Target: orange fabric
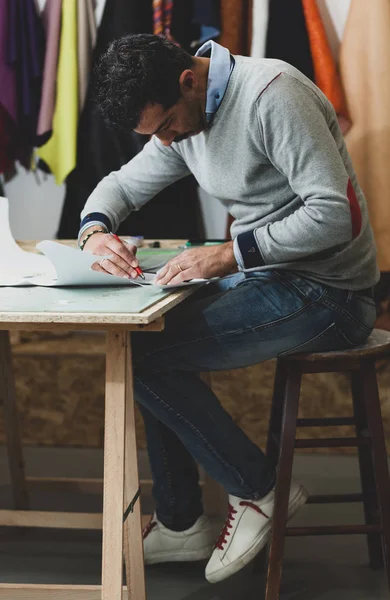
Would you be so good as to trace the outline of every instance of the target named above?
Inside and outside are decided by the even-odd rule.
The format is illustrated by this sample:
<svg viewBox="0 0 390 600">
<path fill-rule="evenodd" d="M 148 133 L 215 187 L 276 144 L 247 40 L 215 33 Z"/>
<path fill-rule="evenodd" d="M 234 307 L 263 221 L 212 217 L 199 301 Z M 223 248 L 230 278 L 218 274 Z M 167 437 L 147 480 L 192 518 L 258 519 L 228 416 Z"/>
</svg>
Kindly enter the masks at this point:
<svg viewBox="0 0 390 600">
<path fill-rule="evenodd" d="M 389 68 L 390 56 L 390 0 L 376 0 L 372 3 L 365 0 L 352 0 L 349 11 L 340 50 L 340 68 L 348 105 L 352 120 L 352 126 L 346 137 L 346 142 L 359 183 L 367 198 L 370 220 L 375 236 L 378 254 L 378 263 L 381 271 L 390 271 L 390 170 L 389 166 L 390 150 L 390 72 Z"/>
<path fill-rule="evenodd" d="M 153 31 L 154 35 L 162 35 L 164 31 L 164 0 L 153 0 L 153 24 L 154 28 Z"/>
<path fill-rule="evenodd" d="M 223 46 L 228 48 L 232 54 L 244 55 L 249 56 L 251 28 L 251 14 L 252 0 L 221 0 L 220 6 L 221 28 L 221 34 L 218 41 Z"/>
<path fill-rule="evenodd" d="M 324 93 L 333 105 L 338 116 L 344 134 L 350 127 L 348 108 L 346 104 L 344 92 L 334 59 L 332 54 L 320 13 L 315 0 L 302 0 L 303 7 L 310 45 L 315 77 L 315 83 Z"/>
</svg>

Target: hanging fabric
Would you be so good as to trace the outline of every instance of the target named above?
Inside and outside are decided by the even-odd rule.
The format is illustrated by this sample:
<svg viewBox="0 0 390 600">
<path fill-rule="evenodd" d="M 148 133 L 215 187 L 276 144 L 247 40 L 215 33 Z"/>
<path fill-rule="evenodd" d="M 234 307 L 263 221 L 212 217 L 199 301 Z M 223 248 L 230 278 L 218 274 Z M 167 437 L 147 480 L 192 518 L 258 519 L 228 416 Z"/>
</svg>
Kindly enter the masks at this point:
<svg viewBox="0 0 390 600">
<path fill-rule="evenodd" d="M 17 157 L 17 149 L 15 146 L 15 128 L 9 114 L 0 103 L 0 173 L 4 173 L 6 174 L 13 171 L 15 161 Z"/>
<path fill-rule="evenodd" d="M 44 31 L 42 23 L 37 12 L 34 0 L 0 0 L 0 38 L 2 42 L 0 46 L 0 104 L 4 110 L 1 115 L 2 131 L 7 132 L 1 140 L 3 161 L 9 164 L 18 159 L 28 169 L 30 165 L 32 147 L 34 143 L 40 102 L 45 41 Z"/>
<path fill-rule="evenodd" d="M 51 0 L 46 2 L 42 15 L 43 24 L 46 32 L 46 49 L 44 67 L 41 103 L 37 128 L 37 145 L 40 146 L 47 142 L 52 132 L 52 124 L 54 112 L 56 92 L 56 84 L 60 35 L 61 37 L 61 20 L 62 0 Z"/>
<path fill-rule="evenodd" d="M 360 184 L 367 198 L 371 224 L 375 235 L 378 253 L 378 263 L 381 271 L 390 271 L 390 202 L 389 198 L 390 182 L 389 158 L 390 154 L 390 73 L 389 69 L 390 55 L 390 4 L 388 0 L 377 0 L 370 2 L 363 0 L 352 0 L 341 45 L 340 62 L 341 75 L 352 125 L 346 137 L 347 146 Z"/>
<path fill-rule="evenodd" d="M 0 102 L 9 115 L 16 124 L 17 121 L 17 105 L 16 82 L 16 73 L 9 63 L 8 48 L 9 25 L 10 17 L 8 6 L 8 0 L 0 0 L 0 38 L 2 42 L 0 45 L 0 79 L 1 83 L 0 90 Z"/>
<path fill-rule="evenodd" d="M 312 58 L 314 67 L 314 80 L 316 84 L 324 93 L 333 105 L 338 116 L 340 127 L 345 134 L 351 125 L 348 113 L 343 89 L 335 61 L 332 54 L 320 13 L 315 0 L 302 0 L 303 7 L 306 25 L 308 32 Z"/>
<path fill-rule="evenodd" d="M 40 104 L 43 68 L 43 60 L 45 48 L 45 36 L 42 22 L 37 12 L 34 0 L 11 0 L 9 4 L 8 60 L 16 75 L 16 87 L 18 114 L 17 118 L 19 130 L 31 147 L 34 143 Z"/>
<path fill-rule="evenodd" d="M 67 0 L 62 3 L 62 21 L 57 78 L 56 101 L 53 122 L 53 133 L 49 141 L 38 150 L 38 156 L 43 159 L 55 177 L 57 184 L 61 184 L 76 165 L 76 146 L 79 98 L 78 93 L 77 27 L 77 0 Z"/>
<path fill-rule="evenodd" d="M 97 30 L 94 6 L 94 0 L 78 0 L 78 35 L 77 39 L 78 43 L 78 82 L 79 104 L 79 112 L 81 113 L 85 103 L 92 64 L 92 58 L 93 52 L 96 42 Z"/>
<path fill-rule="evenodd" d="M 252 39 L 250 55 L 255 58 L 264 58 L 266 54 L 266 45 L 269 15 L 269 0 L 253 0 L 252 17 Z"/>
<path fill-rule="evenodd" d="M 283 60 L 297 68 L 314 82 L 314 71 L 307 29 L 301 0 L 270 0 L 269 7 L 269 19 L 266 46 L 266 56 L 270 58 L 275 58 Z"/>
<path fill-rule="evenodd" d="M 173 0 L 153 0 L 153 33 L 156 35 L 163 35 L 172 42 L 177 44 L 177 42 L 173 36 L 171 32 L 172 28 L 172 24 L 174 4 Z"/>
<path fill-rule="evenodd" d="M 242 0 L 238 2 L 237 0 L 221 0 L 221 35 L 218 42 L 223 46 L 229 49 L 232 54 L 244 55 L 248 55 L 251 43 L 250 34 L 250 27 L 252 11 L 252 4 L 251 0 Z"/>
<path fill-rule="evenodd" d="M 154 35 L 162 35 L 164 31 L 164 24 L 165 26 L 164 19 L 165 15 L 164 14 L 164 0 L 153 0 L 153 31 Z"/>
<path fill-rule="evenodd" d="M 16 74 L 9 64 L 7 52 L 7 43 L 0 43 L 0 80 L 2 84 L 0 87 L 0 173 L 3 173 L 11 168 L 17 157 L 16 149 L 11 146 L 11 126 L 16 130 L 17 118 Z M 8 0 L 0 0 L 0 40 L 6 40 L 8 35 L 8 25 L 9 21 L 8 4 Z"/>
<path fill-rule="evenodd" d="M 156 35 L 169 35 L 171 28 L 172 20 L 173 0 L 153 0 L 153 33 Z"/>
<path fill-rule="evenodd" d="M 149 137 L 132 132 L 126 133 L 109 129 L 95 108 L 92 97 L 93 75 L 89 85 L 86 102 L 78 126 L 77 165 L 67 178 L 66 193 L 59 229 L 57 234 L 59 238 L 70 238 L 77 237 L 80 221 L 80 213 L 88 197 L 102 178 L 112 171 L 117 170 L 139 152 Z M 153 238 L 201 237 L 203 233 L 202 218 L 197 193 L 197 185 L 194 177 L 186 177 L 165 189 L 138 211 L 132 213 L 121 225 L 118 232 L 121 235 L 138 234 Z M 96 46 L 93 57 L 93 65 L 97 64 L 101 56 L 111 41 L 129 33 L 153 33 L 153 17 L 152 2 L 143 0 L 108 0 L 105 6 L 101 23 L 98 30 Z M 175 18 L 183 12 L 174 6 L 172 21 L 172 31 L 180 31 L 182 46 L 189 45 L 189 40 L 185 40 L 179 23 Z"/>
</svg>

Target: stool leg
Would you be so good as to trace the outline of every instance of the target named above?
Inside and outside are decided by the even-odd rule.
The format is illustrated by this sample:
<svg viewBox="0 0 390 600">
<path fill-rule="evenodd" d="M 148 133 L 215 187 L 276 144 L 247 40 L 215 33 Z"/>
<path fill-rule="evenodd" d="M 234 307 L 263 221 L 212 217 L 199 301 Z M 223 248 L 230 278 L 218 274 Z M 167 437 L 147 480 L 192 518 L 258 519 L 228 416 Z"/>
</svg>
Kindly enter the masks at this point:
<svg viewBox="0 0 390 600">
<path fill-rule="evenodd" d="M 364 507 L 365 521 L 367 525 L 380 523 L 379 512 L 378 497 L 376 487 L 373 461 L 371 448 L 367 446 L 358 446 L 358 452 L 360 473 Z M 363 381 L 362 372 L 355 370 L 352 374 L 352 394 L 357 437 L 365 437 L 369 435 L 369 431 L 363 393 Z M 384 567 L 381 534 L 372 533 L 367 535 L 367 540 L 370 566 L 375 569 L 379 569 Z"/>
<path fill-rule="evenodd" d="M 299 404 L 301 377 L 301 372 L 299 364 L 291 368 L 287 367 L 285 395 L 279 462 L 275 496 L 275 502 L 273 518 L 266 593 L 265 600 L 278 600 L 279 598 L 284 548 L 284 539 L 288 514 L 288 505 L 292 471 L 297 419 Z"/>
<path fill-rule="evenodd" d="M 205 514 L 211 517 L 226 517 L 228 502 L 227 494 L 223 487 L 206 474 L 205 473 L 203 491 L 203 501 Z"/>
<path fill-rule="evenodd" d="M 389 562 L 390 542 L 390 481 L 387 457 L 380 402 L 378 391 L 375 365 L 373 361 L 364 361 L 362 364 L 362 380 L 364 400 L 371 439 L 374 468 L 382 529 L 383 552 L 387 575 L 389 588 L 390 590 L 390 566 Z"/>
<path fill-rule="evenodd" d="M 0 331 L 0 397 L 2 396 L 4 410 L 5 432 L 8 455 L 9 468 L 12 487 L 13 499 L 14 509 L 25 510 L 29 509 L 29 500 L 25 476 L 25 467 L 18 418 L 16 402 L 15 388 L 12 365 L 12 355 L 9 335 L 9 331 Z"/>
<path fill-rule="evenodd" d="M 267 441 L 266 452 L 267 456 L 273 463 L 276 466 L 278 462 L 282 425 L 284 400 L 286 384 L 286 368 L 284 363 L 278 359 L 276 369 L 272 402 Z"/>
</svg>

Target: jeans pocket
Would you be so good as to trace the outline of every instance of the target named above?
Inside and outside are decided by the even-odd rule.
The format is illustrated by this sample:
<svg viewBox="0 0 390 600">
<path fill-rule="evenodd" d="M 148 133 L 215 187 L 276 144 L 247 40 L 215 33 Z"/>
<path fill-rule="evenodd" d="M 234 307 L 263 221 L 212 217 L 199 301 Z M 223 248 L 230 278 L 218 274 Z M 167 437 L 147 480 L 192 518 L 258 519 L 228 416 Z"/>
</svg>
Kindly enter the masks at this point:
<svg viewBox="0 0 390 600">
<path fill-rule="evenodd" d="M 274 271 L 274 274 L 283 285 L 301 298 L 307 304 L 318 300 L 326 291 L 326 286 L 318 282 L 309 279 L 294 271 L 287 270 Z"/>
<path fill-rule="evenodd" d="M 374 299 L 367 297 L 358 295 L 354 295 L 354 297 L 350 303 L 350 305 L 344 305 L 343 310 L 347 309 L 348 314 L 348 318 L 343 318 L 340 324 L 340 329 L 345 338 L 355 347 L 364 343 L 374 328 L 376 319 L 376 305 Z"/>
<path fill-rule="evenodd" d="M 311 338 L 305 342 L 298 345 L 293 348 L 279 354 L 278 357 L 286 356 L 290 354 L 324 352 L 330 351 L 345 350 L 354 347 L 356 344 L 350 341 L 338 327 L 335 322 L 333 322 L 325 328 L 322 332 Z"/>
</svg>

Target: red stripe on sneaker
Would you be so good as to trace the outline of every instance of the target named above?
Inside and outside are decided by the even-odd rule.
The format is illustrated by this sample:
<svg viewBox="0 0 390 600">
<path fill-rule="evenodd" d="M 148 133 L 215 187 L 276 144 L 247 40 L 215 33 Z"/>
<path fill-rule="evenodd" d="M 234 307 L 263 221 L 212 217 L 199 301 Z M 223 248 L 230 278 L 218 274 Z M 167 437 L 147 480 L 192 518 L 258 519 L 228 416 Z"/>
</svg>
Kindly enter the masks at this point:
<svg viewBox="0 0 390 600">
<path fill-rule="evenodd" d="M 268 519 L 271 518 L 263 512 L 261 508 L 254 504 L 248 501 L 241 501 L 240 504 L 242 506 L 247 506 L 252 508 L 262 515 Z"/>
<path fill-rule="evenodd" d="M 154 528 L 157 524 L 157 522 L 152 520 L 146 525 L 142 533 L 143 539 L 145 539 Z"/>
<path fill-rule="evenodd" d="M 350 179 L 348 179 L 347 194 L 348 200 L 350 205 L 352 228 L 352 239 L 356 238 L 359 234 L 361 230 L 362 224 L 362 217 L 360 208 L 356 194 Z"/>
</svg>

